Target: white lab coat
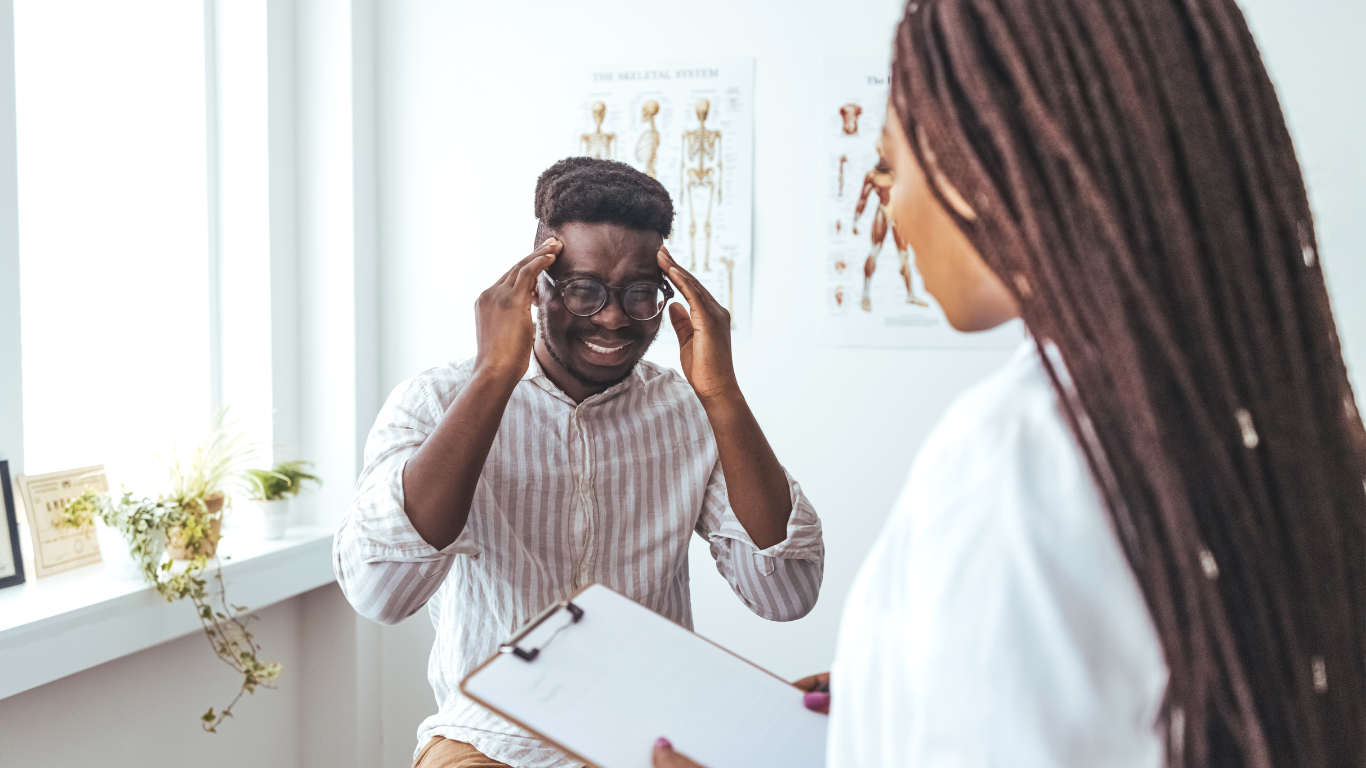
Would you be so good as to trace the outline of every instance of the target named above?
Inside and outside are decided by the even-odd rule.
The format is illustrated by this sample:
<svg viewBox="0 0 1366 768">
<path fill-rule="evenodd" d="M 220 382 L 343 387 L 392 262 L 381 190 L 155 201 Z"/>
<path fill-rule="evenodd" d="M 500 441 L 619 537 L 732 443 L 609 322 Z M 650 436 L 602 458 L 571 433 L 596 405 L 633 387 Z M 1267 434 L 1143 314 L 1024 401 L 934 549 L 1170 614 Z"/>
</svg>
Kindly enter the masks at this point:
<svg viewBox="0 0 1366 768">
<path fill-rule="evenodd" d="M 1168 676 L 1158 638 L 1135 578 L 1123 554 L 1084 458 L 1065 420 L 1033 342 L 1027 342 L 1005 367 L 960 397 L 945 414 L 920 451 L 901 496 L 854 582 L 845 606 L 833 670 L 828 767 L 1156 768 L 1162 764 L 1162 744 L 1155 727 Z"/>
</svg>

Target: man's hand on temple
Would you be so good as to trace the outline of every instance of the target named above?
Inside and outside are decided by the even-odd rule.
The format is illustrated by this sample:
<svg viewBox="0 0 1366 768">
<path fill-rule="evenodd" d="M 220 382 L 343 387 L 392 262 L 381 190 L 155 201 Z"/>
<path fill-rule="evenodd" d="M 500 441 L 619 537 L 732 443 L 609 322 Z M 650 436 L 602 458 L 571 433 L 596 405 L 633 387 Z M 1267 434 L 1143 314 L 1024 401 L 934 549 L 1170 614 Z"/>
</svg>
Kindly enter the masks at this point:
<svg viewBox="0 0 1366 768">
<path fill-rule="evenodd" d="M 529 364 L 535 337 L 535 327 L 530 311 L 535 295 L 539 275 L 552 264 L 564 245 L 556 238 L 551 236 L 536 250 L 513 266 L 499 281 L 482 293 L 476 303 L 476 322 L 478 349 L 475 366 L 477 375 L 489 375 L 514 382 L 524 374 Z"/>
<path fill-rule="evenodd" d="M 539 248 L 516 264 L 496 284 L 483 292 L 475 304 L 478 347 L 474 375 L 445 413 L 438 427 L 403 468 L 404 510 L 415 530 L 430 546 L 441 550 L 453 543 L 465 528 L 477 483 L 512 392 L 529 367 L 536 328 L 530 312 L 539 275 L 555 260 L 563 246 L 557 238 L 548 238 Z"/>
<path fill-rule="evenodd" d="M 679 338 L 681 368 L 702 402 L 740 394 L 733 367 L 730 343 L 731 320 L 729 311 L 719 303 L 701 283 L 673 260 L 666 247 L 661 245 L 658 255 L 658 264 L 687 301 L 690 309 L 674 303 L 669 308 L 670 320 Z"/>
</svg>

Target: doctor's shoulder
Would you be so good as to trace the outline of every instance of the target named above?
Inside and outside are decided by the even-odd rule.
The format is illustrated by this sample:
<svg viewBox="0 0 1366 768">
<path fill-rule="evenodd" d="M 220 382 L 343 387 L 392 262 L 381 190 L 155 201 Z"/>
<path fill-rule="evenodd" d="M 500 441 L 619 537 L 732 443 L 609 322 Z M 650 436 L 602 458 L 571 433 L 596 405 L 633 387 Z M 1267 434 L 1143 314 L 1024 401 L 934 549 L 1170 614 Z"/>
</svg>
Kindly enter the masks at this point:
<svg viewBox="0 0 1366 768">
<path fill-rule="evenodd" d="M 952 518 L 955 525 L 986 524 L 998 518 L 1001 502 L 1022 494 L 1031 495 L 1031 488 L 1057 474 L 1072 475 L 1085 463 L 1059 406 L 1057 395 L 1032 342 L 1027 342 L 1004 366 L 963 393 L 949 406 L 918 452 L 906 486 L 897 505 L 898 513 L 917 516 L 924 525 L 940 517 Z"/>
</svg>

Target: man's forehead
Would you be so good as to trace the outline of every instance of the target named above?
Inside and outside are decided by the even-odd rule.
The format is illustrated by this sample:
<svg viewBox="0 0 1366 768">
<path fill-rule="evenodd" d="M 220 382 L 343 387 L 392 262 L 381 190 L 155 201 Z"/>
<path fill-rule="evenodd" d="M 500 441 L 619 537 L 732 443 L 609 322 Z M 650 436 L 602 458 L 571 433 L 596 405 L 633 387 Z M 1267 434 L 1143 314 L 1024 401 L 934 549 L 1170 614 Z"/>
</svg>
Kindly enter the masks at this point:
<svg viewBox="0 0 1366 768">
<path fill-rule="evenodd" d="M 610 226 L 580 225 L 565 225 L 559 235 L 564 246 L 555 264 L 555 271 L 561 274 L 589 274 L 605 277 L 631 276 L 658 277 L 660 273 L 656 257 L 661 238 L 654 233 L 636 231 Z"/>
</svg>

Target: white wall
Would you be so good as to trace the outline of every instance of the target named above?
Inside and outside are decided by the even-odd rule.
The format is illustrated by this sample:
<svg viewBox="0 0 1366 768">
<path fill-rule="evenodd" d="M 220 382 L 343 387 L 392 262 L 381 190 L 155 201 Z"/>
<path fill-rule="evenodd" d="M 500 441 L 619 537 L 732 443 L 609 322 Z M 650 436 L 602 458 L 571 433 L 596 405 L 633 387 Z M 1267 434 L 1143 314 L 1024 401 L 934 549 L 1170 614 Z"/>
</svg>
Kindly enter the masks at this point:
<svg viewBox="0 0 1366 768">
<path fill-rule="evenodd" d="M 23 424 L 19 282 L 16 123 L 15 116 L 15 66 L 13 40 L 13 0 L 0 0 L 0 460 L 9 460 L 11 477 L 23 471 Z"/>
<path fill-rule="evenodd" d="M 216 735 L 202 733 L 197 718 L 211 705 L 217 710 L 230 701 L 241 679 L 217 660 L 199 632 L 99 666 L 0 701 L 0 765 L 27 768 L 137 768 L 164 763 L 186 763 L 202 768 L 406 767 L 411 761 L 417 723 L 436 709 L 433 696 L 425 684 L 425 663 L 431 640 L 405 641 L 430 625 L 424 610 L 402 627 L 381 627 L 357 617 L 334 584 L 257 611 L 260 620 L 251 626 L 265 658 L 285 664 L 279 688 L 244 697 Z M 413 680 L 423 681 L 421 690 L 389 691 L 382 681 L 390 677 L 411 689 Z"/>
<path fill-rule="evenodd" d="M 241 679 L 214 657 L 204 637 L 198 633 L 128 656 L 0 701 L 0 731 L 4 754 L 0 764 L 17 768 L 78 768 L 84 766 L 132 768 L 158 764 L 190 764 L 207 768 L 237 768 L 241 766 L 299 766 L 299 728 L 303 706 L 300 639 L 302 597 L 258 612 L 261 620 L 252 627 L 266 657 L 284 663 L 287 670 L 278 691 L 263 690 L 242 700 L 217 735 L 202 734 L 197 718 L 213 705 L 216 711 L 231 700 Z"/>
<path fill-rule="evenodd" d="M 828 668 L 843 594 L 903 481 L 915 449 L 952 396 L 1000 364 L 1004 352 L 846 349 L 812 345 L 819 286 L 819 121 L 816 116 L 823 56 L 888 54 L 899 0 L 857 0 L 839 3 L 714 0 L 665 4 L 610 0 L 472 5 L 431 0 L 395 0 L 380 6 L 378 60 L 380 224 L 380 371 L 382 392 L 425 367 L 474 354 L 472 305 L 476 295 L 530 248 L 533 232 L 532 193 L 538 173 L 566 152 L 560 97 L 552 92 L 559 60 L 607 61 L 690 56 L 756 57 L 754 331 L 735 351 L 740 382 L 780 458 L 804 485 L 825 523 L 828 553 L 822 601 L 808 618 L 786 625 L 761 622 L 739 604 L 698 546 L 693 549 L 693 599 L 698 630 L 783 675 L 796 676 Z M 1366 308 L 1356 299 L 1366 282 L 1366 152 L 1360 138 L 1366 107 L 1359 78 L 1366 61 L 1359 39 L 1366 30 L 1366 6 L 1357 0 L 1246 0 L 1245 4 L 1285 103 L 1307 175 L 1348 359 L 1366 360 Z M 426 691 L 412 663 L 412 680 L 386 675 L 386 705 Z M 399 626 L 408 653 L 430 642 L 430 626 Z"/>
<path fill-rule="evenodd" d="M 1362 128 L 1366 123 L 1366 90 L 1361 79 L 1366 70 L 1366 48 L 1360 43 L 1366 32 L 1366 4 L 1357 0 L 1301 0 L 1291 3 L 1274 0 L 1241 0 L 1278 91 L 1309 187 L 1309 195 L 1317 226 L 1323 267 L 1328 279 L 1339 329 L 1359 403 L 1366 387 L 1366 304 L 1361 300 L 1366 284 L 1366 147 Z"/>
</svg>

